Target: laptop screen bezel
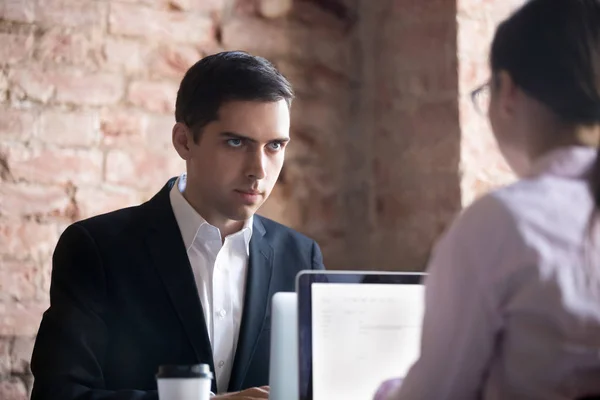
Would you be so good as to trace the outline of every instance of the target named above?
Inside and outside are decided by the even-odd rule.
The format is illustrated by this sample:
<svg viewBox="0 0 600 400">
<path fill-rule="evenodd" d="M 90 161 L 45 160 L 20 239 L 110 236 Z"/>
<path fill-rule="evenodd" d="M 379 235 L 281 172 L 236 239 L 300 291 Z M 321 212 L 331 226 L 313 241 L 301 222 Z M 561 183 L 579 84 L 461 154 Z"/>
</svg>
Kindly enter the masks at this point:
<svg viewBox="0 0 600 400">
<path fill-rule="evenodd" d="M 350 283 L 409 284 L 423 285 L 426 273 L 419 272 L 343 271 L 301 271 L 296 277 L 296 285 L 298 312 L 298 368 L 299 400 L 313 400 L 312 373 L 313 369 L 312 360 L 312 283 L 332 283 L 339 284 Z"/>
</svg>

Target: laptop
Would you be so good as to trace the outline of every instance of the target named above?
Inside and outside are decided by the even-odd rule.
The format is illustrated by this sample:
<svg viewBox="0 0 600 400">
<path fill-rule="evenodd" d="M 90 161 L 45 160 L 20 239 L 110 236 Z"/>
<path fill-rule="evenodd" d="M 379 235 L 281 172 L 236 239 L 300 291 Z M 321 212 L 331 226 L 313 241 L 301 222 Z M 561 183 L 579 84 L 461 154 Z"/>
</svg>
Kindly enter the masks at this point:
<svg viewBox="0 0 600 400">
<path fill-rule="evenodd" d="M 297 329 L 297 295 L 293 292 L 278 292 L 273 296 L 271 306 L 271 330 L 269 384 L 270 387 L 269 394 L 269 400 L 298 400 L 298 352 Z"/>
<path fill-rule="evenodd" d="M 380 384 L 386 380 L 399 377 L 403 378 L 420 354 L 421 327 L 424 310 L 424 273 L 332 271 L 303 271 L 297 277 L 298 326 L 299 400 L 329 400 L 333 399 L 356 400 L 372 399 Z"/>
</svg>

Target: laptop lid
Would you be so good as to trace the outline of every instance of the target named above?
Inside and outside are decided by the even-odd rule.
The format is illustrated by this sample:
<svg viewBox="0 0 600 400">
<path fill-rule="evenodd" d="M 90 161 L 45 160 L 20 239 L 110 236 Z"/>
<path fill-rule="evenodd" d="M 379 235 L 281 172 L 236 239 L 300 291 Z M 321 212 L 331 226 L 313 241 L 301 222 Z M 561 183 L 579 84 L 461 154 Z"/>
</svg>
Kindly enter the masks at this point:
<svg viewBox="0 0 600 400">
<path fill-rule="evenodd" d="M 299 347 L 299 400 L 326 400 L 333 399 L 356 400 L 372 399 L 379 385 L 385 380 L 397 377 L 404 377 L 410 367 L 419 356 L 421 328 L 424 309 L 424 288 L 422 284 L 425 274 L 418 273 L 328 271 L 304 271 L 297 275 Z"/>
<path fill-rule="evenodd" d="M 298 352 L 297 329 L 297 293 L 277 292 L 272 299 L 271 330 L 269 384 L 270 387 L 269 394 L 269 400 L 298 400 Z"/>
</svg>

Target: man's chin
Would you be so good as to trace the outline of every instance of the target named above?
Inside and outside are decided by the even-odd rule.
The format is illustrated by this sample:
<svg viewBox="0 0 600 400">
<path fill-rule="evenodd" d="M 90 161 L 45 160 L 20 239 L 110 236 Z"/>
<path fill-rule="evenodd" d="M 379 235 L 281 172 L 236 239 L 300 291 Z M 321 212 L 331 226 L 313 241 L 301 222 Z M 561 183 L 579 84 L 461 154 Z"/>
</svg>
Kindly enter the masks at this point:
<svg viewBox="0 0 600 400">
<path fill-rule="evenodd" d="M 254 215 L 258 210 L 260 206 L 242 206 L 238 207 L 227 214 L 229 219 L 236 221 L 245 221 Z"/>
</svg>

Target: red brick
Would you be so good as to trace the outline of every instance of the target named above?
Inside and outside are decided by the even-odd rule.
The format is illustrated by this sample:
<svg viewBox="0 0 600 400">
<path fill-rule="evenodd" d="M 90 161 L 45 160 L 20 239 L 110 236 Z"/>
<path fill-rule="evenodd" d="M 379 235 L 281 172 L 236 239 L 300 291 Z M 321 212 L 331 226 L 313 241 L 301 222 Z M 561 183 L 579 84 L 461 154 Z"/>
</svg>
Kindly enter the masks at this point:
<svg viewBox="0 0 600 400">
<path fill-rule="evenodd" d="M 243 49 L 253 54 L 272 59 L 280 57 L 303 60 L 312 63 L 324 65 L 333 70 L 340 72 L 347 72 L 352 62 L 352 54 L 349 41 L 345 33 L 323 28 L 319 29 L 305 27 L 299 24 L 291 24 L 284 26 L 271 23 L 254 18 L 243 17 L 230 20 L 223 27 L 223 43 L 226 48 L 235 49 Z"/>
<path fill-rule="evenodd" d="M 163 81 L 159 82 L 145 81 L 135 81 L 130 84 L 128 94 L 128 99 L 132 104 L 143 108 L 150 111 L 161 113 L 171 113 L 174 111 L 178 85 L 172 82 Z"/>
<path fill-rule="evenodd" d="M 56 100 L 63 103 L 71 103 L 77 105 L 106 105 L 116 103 L 122 98 L 124 90 L 123 77 L 117 75 L 105 73 L 86 73 L 82 70 L 76 69 L 46 70 L 36 67 L 29 69 L 12 70 L 9 79 L 16 91 L 15 96 L 20 99 L 30 99 L 46 103 L 55 96 Z"/>
<path fill-rule="evenodd" d="M 79 65 L 93 68 L 101 63 L 103 55 L 101 38 L 98 34 L 60 27 L 54 27 L 45 31 L 39 39 L 36 51 L 36 57 L 38 61 L 45 65 L 56 64 Z"/>
<path fill-rule="evenodd" d="M 56 101 L 64 103 L 70 103 L 78 105 L 88 105 L 92 106 L 116 104 L 122 97 L 124 92 L 124 82 L 122 77 L 117 75 L 104 73 L 87 74 L 80 70 L 65 72 L 55 76 L 54 84 L 56 85 Z"/>
<path fill-rule="evenodd" d="M 290 197 L 289 191 L 281 185 L 276 185 L 268 199 L 259 210 L 260 215 L 274 220 L 291 227 L 302 227 L 304 222 L 303 215 L 304 208 Z"/>
<path fill-rule="evenodd" d="M 48 298 L 44 301 L 26 302 L 0 302 L 0 335 L 25 335 L 30 336 L 37 333 L 43 312 L 48 308 L 49 304 Z M 5 399 L 4 396 L 0 398 Z"/>
<path fill-rule="evenodd" d="M 295 130 L 310 132 L 318 132 L 332 138 L 336 137 L 347 129 L 347 121 L 350 116 L 346 104 L 340 104 L 339 107 L 333 107 L 323 101 L 303 98 L 298 97 L 294 102 L 291 109 L 291 127 Z"/>
<path fill-rule="evenodd" d="M 336 142 L 328 142 L 327 138 L 319 132 L 297 130 L 293 129 L 290 133 L 292 141 L 287 147 L 285 156 L 286 166 L 296 162 L 300 164 L 313 163 L 317 164 L 322 160 L 326 160 L 330 159 L 331 152 L 340 144 L 333 144 Z"/>
<path fill-rule="evenodd" d="M 378 112 L 385 112 L 399 108 L 406 109 L 422 103 L 428 103 L 444 101 L 456 98 L 458 90 L 457 73 L 457 64 L 455 59 L 447 58 L 436 63 L 420 66 L 399 66 L 395 70 L 393 62 L 380 69 L 380 74 L 376 79 L 376 87 Z"/>
<path fill-rule="evenodd" d="M 277 18 L 281 18 L 289 14 L 292 8 L 292 0 L 260 0 L 259 3 L 258 10 L 261 16 L 265 18 L 273 19 Z"/>
<path fill-rule="evenodd" d="M 159 187 L 170 178 L 181 173 L 185 168 L 183 163 L 176 153 L 172 151 L 155 152 L 134 150 L 129 151 L 113 150 L 108 153 L 106 163 L 106 181 L 113 184 L 124 185 L 130 187 L 142 189 L 155 188 Z"/>
<path fill-rule="evenodd" d="M 230 10 L 231 15 L 236 17 L 241 16 L 252 16 L 254 17 L 259 15 L 259 0 L 247 0 L 243 1 L 235 1 Z"/>
<path fill-rule="evenodd" d="M 19 22 L 30 23 L 34 21 L 35 17 L 35 0 L 4 0 L 0 2 L 0 19 Z"/>
<path fill-rule="evenodd" d="M 373 185 L 382 193 L 393 191 L 399 192 L 404 191 L 408 193 L 420 190 L 425 182 L 430 189 L 429 197 L 441 197 L 446 196 L 451 199 L 452 185 L 444 186 L 446 182 L 441 179 L 445 179 L 453 184 L 457 183 L 457 172 L 460 159 L 460 150 L 455 138 L 454 143 L 450 140 L 428 151 L 427 146 L 412 146 L 406 150 L 390 144 L 390 148 L 396 147 L 396 157 L 390 156 L 395 151 L 389 150 L 386 154 L 378 155 L 373 161 L 375 173 L 373 179 Z M 412 170 L 406 171 L 406 165 L 410 165 Z"/>
<path fill-rule="evenodd" d="M 9 148 L 8 165 L 15 179 L 22 179 L 28 182 L 52 184 L 64 184 L 68 182 L 89 184 L 101 181 L 103 154 L 98 150 L 83 150 L 48 148 L 21 149 Z"/>
<path fill-rule="evenodd" d="M 4 400 L 28 400 L 28 395 L 27 390 L 23 381 L 18 378 L 7 378 L 0 381 L 0 398 Z"/>
<path fill-rule="evenodd" d="M 197 47 L 189 45 L 178 45 L 164 44 L 159 46 L 149 55 L 148 59 L 150 62 L 150 75 L 156 77 L 165 77 L 176 78 L 178 81 L 182 79 L 186 71 L 195 63 L 202 58 L 202 53 Z"/>
<path fill-rule="evenodd" d="M 310 92 L 312 81 L 312 77 L 310 75 L 308 66 L 295 62 L 283 59 L 272 59 L 271 61 L 280 72 L 289 80 L 293 87 L 296 94 Z"/>
<path fill-rule="evenodd" d="M 298 97 L 316 97 L 330 101 L 336 104 L 345 104 L 351 95 L 350 91 L 352 90 L 351 79 L 344 74 L 335 71 L 324 65 L 299 65 L 298 63 L 278 60 L 274 63 L 278 69 L 291 83 Z"/>
<path fill-rule="evenodd" d="M 391 129 L 398 129 L 393 138 L 391 138 L 387 135 L 375 136 L 375 139 L 383 139 L 382 143 L 385 147 L 385 142 L 390 142 L 394 139 L 398 139 L 406 143 L 411 143 L 416 142 L 420 144 L 434 145 L 445 137 L 456 135 L 456 130 L 459 126 L 458 111 L 458 102 L 454 100 L 431 103 L 416 104 L 413 108 L 404 110 L 399 110 L 395 113 L 387 116 L 379 121 L 381 126 Z M 458 139 L 457 135 L 453 139 Z"/>
<path fill-rule="evenodd" d="M 98 131 L 99 127 L 99 117 L 97 112 L 91 111 L 76 111 L 70 112 L 53 110 L 49 109 L 41 114 L 39 138 L 42 142 L 67 146 L 90 146 L 97 142 Z"/>
<path fill-rule="evenodd" d="M 53 82 L 54 77 L 50 74 L 38 68 L 34 69 L 28 69 L 21 68 L 10 70 L 8 77 L 13 97 L 19 100 L 26 99 L 47 103 L 53 96 L 55 89 Z"/>
<path fill-rule="evenodd" d="M 390 230 L 385 230 L 377 229 L 370 237 L 370 243 L 369 248 L 371 252 L 370 260 L 370 264 L 379 270 L 384 271 L 417 271 L 421 272 L 425 269 L 430 250 L 435 240 L 435 230 L 430 228 L 427 224 L 429 221 L 420 225 L 416 224 L 412 221 L 408 221 L 403 224 L 402 229 L 395 228 Z M 349 267 L 341 267 L 346 269 Z"/>
<path fill-rule="evenodd" d="M 481 85 L 489 79 L 490 73 L 486 63 L 484 62 L 465 59 L 460 61 L 459 79 L 459 83 L 461 87 L 461 91 L 468 97 L 471 104 L 468 104 L 472 109 L 470 95 L 471 91 Z"/>
<path fill-rule="evenodd" d="M 323 65 L 330 69 L 339 73 L 347 74 L 354 68 L 352 64 L 356 63 L 354 52 L 352 48 L 352 43 L 346 34 L 342 32 L 331 31 L 327 29 L 311 29 L 309 37 L 305 41 L 305 50 L 304 48 L 305 57 L 317 64 Z"/>
<path fill-rule="evenodd" d="M 102 111 L 100 118 L 100 125 L 101 139 L 103 146 L 110 147 L 114 147 L 139 146 L 143 144 L 143 135 L 147 122 L 147 118 L 145 114 L 131 110 L 120 109 L 106 109 Z"/>
<path fill-rule="evenodd" d="M 268 58 L 281 55 L 292 54 L 296 54 L 304 45 L 303 41 L 294 42 L 290 36 L 290 32 L 281 27 L 256 18 L 244 18 L 235 18 L 226 22 L 223 27 L 223 43 L 226 48 L 235 49 L 242 49 L 250 52 L 256 55 L 264 56 Z"/>
<path fill-rule="evenodd" d="M 427 174 L 439 174 L 457 170 L 460 160 L 460 129 L 457 121 L 447 120 L 440 113 L 439 120 L 427 120 L 419 121 L 416 116 L 414 120 L 401 118 L 395 120 L 391 118 L 386 123 L 385 127 L 376 132 L 372 140 L 372 151 L 379 163 L 377 167 L 384 171 L 388 169 L 393 175 L 384 174 L 375 175 L 374 179 L 376 187 L 393 186 L 400 179 L 408 178 L 415 179 L 427 179 Z M 435 126 L 444 125 L 443 121 L 446 121 L 446 128 L 438 131 Z M 406 172 L 406 164 L 411 166 L 411 173 Z M 428 115 L 424 111 L 421 115 Z"/>
<path fill-rule="evenodd" d="M 45 26 L 51 26 L 60 25 L 68 27 L 90 27 L 92 26 L 103 27 L 107 17 L 107 2 L 72 0 L 44 0 L 37 9 L 37 19 Z"/>
<path fill-rule="evenodd" d="M 34 216 L 38 215 L 47 216 L 60 216 L 66 214 L 70 205 L 68 196 L 63 188 L 54 186 L 49 187 L 45 186 L 29 185 L 21 183 L 16 184 L 5 182 L 0 187 L 0 209 L 2 214 L 13 219 L 22 216 Z M 36 229 L 41 229 L 32 237 L 12 237 L 2 244 L 0 248 L 4 251 L 32 249 L 34 245 L 37 247 L 38 243 L 30 243 L 29 240 L 35 238 L 44 232 L 43 228 L 25 227 L 12 226 L 12 227 L 1 227 L 2 237 L 18 232 L 23 228 L 23 234 L 30 233 Z M 7 222 L 2 219 L 2 223 Z"/>
<path fill-rule="evenodd" d="M 0 138 L 3 139 L 24 141 L 28 140 L 34 133 L 36 125 L 36 117 L 33 110 L 22 110 L 11 108 L 6 108 L 2 107 L 0 110 Z"/>
<path fill-rule="evenodd" d="M 394 61 L 389 65 L 394 67 L 425 66 L 437 63 L 441 60 L 456 57 L 456 41 L 457 31 L 455 18 L 450 20 L 430 21 L 406 26 L 398 24 L 392 19 L 383 25 L 382 42 L 381 44 L 392 57 L 389 61 Z"/>
<path fill-rule="evenodd" d="M 149 39 L 153 38 L 168 42 L 186 42 L 200 45 L 215 42 L 215 29 L 211 18 L 190 13 L 185 13 L 152 9 L 142 5 L 111 2 L 109 21 L 109 30 L 111 34 L 143 37 Z"/>
<path fill-rule="evenodd" d="M 398 174 L 394 185 L 388 187 L 376 185 L 375 198 L 375 207 L 377 226 L 382 229 L 388 229 L 399 228 L 408 221 L 420 222 L 423 226 L 436 226 L 435 220 L 440 215 L 446 216 L 454 214 L 461 208 L 460 191 L 458 183 L 458 175 L 455 170 L 444 173 L 423 175 L 417 172 L 412 179 L 405 174 Z M 430 183 L 425 188 L 422 183 L 425 180 Z"/>
<path fill-rule="evenodd" d="M 16 261 L 0 260 L 0 302 L 30 300 L 35 297 L 38 285 L 36 281 L 40 277 L 37 266 L 31 261 Z"/>
<path fill-rule="evenodd" d="M 175 123 L 175 120 L 173 116 L 154 115 L 150 115 L 148 121 L 144 134 L 146 146 L 151 149 L 158 151 L 176 152 L 175 151 L 172 144 L 172 129 Z"/>
<path fill-rule="evenodd" d="M 312 91 L 320 94 L 320 96 L 325 96 L 336 104 L 344 104 L 352 95 L 352 80 L 343 74 L 332 70 L 325 66 L 315 66 L 309 70 L 310 76 L 312 83 Z"/>
<path fill-rule="evenodd" d="M 34 42 L 34 37 L 32 33 L 27 34 L 25 33 L 0 33 L 0 64 L 14 64 L 27 59 L 31 56 Z"/>
<path fill-rule="evenodd" d="M 9 85 L 7 73 L 6 71 L 0 71 L 0 102 L 4 102 L 7 100 L 8 96 L 8 91 Z"/>
<path fill-rule="evenodd" d="M 461 60 L 466 57 L 486 63 L 489 59 L 489 51 L 496 25 L 479 19 L 461 18 L 458 19 L 457 38 L 459 54 Z"/>
<path fill-rule="evenodd" d="M 104 48 L 105 62 L 104 67 L 111 71 L 123 71 L 130 74 L 140 72 L 145 67 L 144 63 L 145 55 L 147 51 L 140 41 L 136 40 L 119 37 L 107 37 Z"/>
<path fill-rule="evenodd" d="M 385 12 L 391 17 L 389 20 L 401 21 L 403 23 L 418 23 L 436 18 L 437 19 L 445 18 L 450 19 L 455 17 L 456 9 L 456 1 L 440 0 L 417 1 L 413 0 L 395 0 L 391 3 L 392 7 Z"/>
<path fill-rule="evenodd" d="M 19 336 L 14 339 L 10 356 L 12 367 L 12 372 L 14 373 L 23 374 L 30 373 L 29 366 L 35 342 L 35 336 Z"/>
<path fill-rule="evenodd" d="M 114 189 L 106 187 L 96 188 L 86 188 L 82 187 L 77 190 L 75 198 L 80 212 L 79 218 L 86 218 L 130 206 L 139 204 L 138 196 L 136 192 L 124 189 Z"/>
<path fill-rule="evenodd" d="M 305 208 L 304 213 L 304 217 L 307 219 L 304 225 L 307 229 L 311 225 L 315 226 L 315 229 L 329 229 L 335 226 L 341 226 L 340 221 L 342 220 L 341 211 L 342 211 L 340 197 L 338 193 L 323 196 L 319 194 L 318 200 L 315 199 L 310 206 Z"/>
<path fill-rule="evenodd" d="M 226 0 L 121 0 L 121 2 L 128 3 L 144 4 L 156 9 L 183 12 L 188 12 L 209 13 L 212 15 L 219 16 L 225 6 Z"/>
<path fill-rule="evenodd" d="M 189 5 L 190 9 L 201 12 L 208 12 L 219 13 L 223 11 L 227 6 L 227 0 L 186 0 Z"/>
<path fill-rule="evenodd" d="M 348 29 L 350 24 L 354 18 L 353 14 L 356 12 L 348 6 L 343 4 L 339 11 L 347 13 L 342 17 L 337 15 L 324 9 L 318 2 L 302 1 L 295 1 L 293 4 L 293 11 L 288 17 L 294 20 L 297 20 L 303 24 L 318 27 L 327 27 L 331 29 L 343 31 Z"/>
<path fill-rule="evenodd" d="M 42 283 L 41 290 L 38 291 L 38 299 L 45 299 L 49 297 L 51 283 L 52 265 L 52 256 L 45 258 L 45 260 L 41 262 L 41 277 Z M 60 231 L 63 232 L 66 227 Z"/>
<path fill-rule="evenodd" d="M 487 15 L 492 17 L 494 21 L 500 21 L 507 17 L 512 12 L 524 4 L 526 0 L 506 0 L 502 1 L 494 0 L 457 0 L 457 10 L 459 15 L 467 14 L 468 15 L 476 15 L 482 19 Z"/>
<path fill-rule="evenodd" d="M 311 207 L 318 201 L 322 199 L 330 200 L 329 197 L 335 192 L 332 183 L 336 179 L 332 179 L 336 173 L 335 168 L 333 168 L 334 161 L 329 161 L 332 166 L 324 166 L 309 162 L 294 162 L 286 163 L 284 170 L 284 181 L 279 183 L 284 191 L 289 191 L 288 195 L 297 201 L 309 203 Z M 304 209 L 303 211 L 304 217 L 311 211 Z M 303 222 L 309 222 L 307 217 Z"/>
<path fill-rule="evenodd" d="M 0 337 L 0 376 L 4 376 L 10 374 L 11 370 L 11 364 L 10 353 L 12 345 L 13 339 L 12 337 Z"/>
<path fill-rule="evenodd" d="M 22 259 L 30 257 L 37 261 L 49 258 L 55 246 L 58 239 L 58 234 L 57 227 L 53 224 L 43 224 L 32 221 L 24 221 L 19 218 L 11 219 L 0 219 L 0 255 L 9 256 L 15 259 Z M 59 205 L 58 209 L 67 207 L 67 200 L 64 191 L 58 190 L 55 195 L 57 197 L 50 202 L 58 200 Z M 24 205 L 22 201 L 27 197 L 21 192 L 11 194 L 11 196 L 19 195 L 20 197 L 16 200 L 10 200 L 16 203 L 19 198 L 22 202 L 17 204 L 21 210 Z M 7 195 L 6 191 L 0 188 L 0 193 Z M 38 210 L 44 206 L 38 204 Z M 49 215 L 56 211 L 50 210 Z M 16 186 L 11 188 L 16 192 Z M 36 214 L 35 210 L 29 214 Z M 45 213 L 49 212 L 45 209 Z"/>
</svg>

